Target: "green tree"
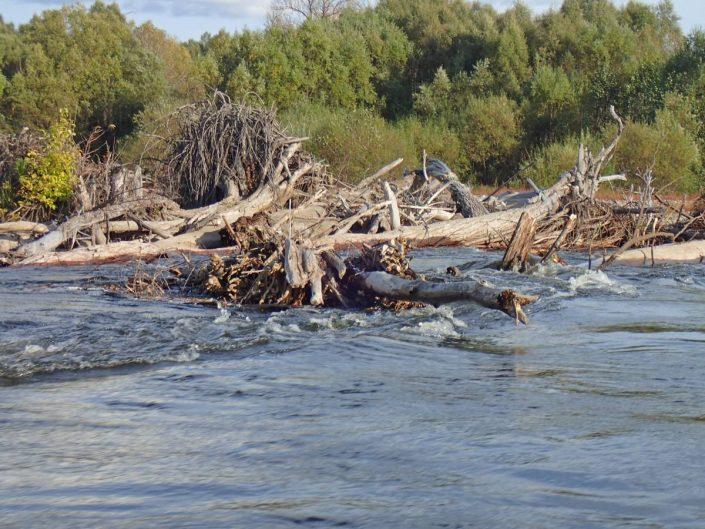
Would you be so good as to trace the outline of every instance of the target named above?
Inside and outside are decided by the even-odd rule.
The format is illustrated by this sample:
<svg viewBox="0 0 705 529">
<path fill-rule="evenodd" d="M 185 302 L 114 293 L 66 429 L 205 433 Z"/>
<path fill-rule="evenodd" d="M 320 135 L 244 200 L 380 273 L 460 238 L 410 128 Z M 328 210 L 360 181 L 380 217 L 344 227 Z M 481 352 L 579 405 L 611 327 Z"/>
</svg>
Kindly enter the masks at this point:
<svg viewBox="0 0 705 529">
<path fill-rule="evenodd" d="M 142 46 L 156 56 L 161 63 L 161 68 L 164 73 L 167 90 L 166 96 L 179 101 L 192 101 L 200 98 L 205 95 L 203 72 L 185 46 L 162 30 L 154 26 L 150 21 L 138 27 L 135 31 L 135 37 Z"/>
<path fill-rule="evenodd" d="M 532 142 L 540 142 L 546 139 L 554 140 L 574 132 L 579 126 L 579 114 L 578 97 L 572 82 L 562 70 L 542 63 L 537 68 L 530 82 L 529 93 L 525 103 L 526 124 L 527 132 Z"/>
<path fill-rule="evenodd" d="M 23 48 L 18 70 L 9 78 L 2 109 L 17 122 L 46 129 L 62 108 L 69 109 L 76 117 L 78 132 L 85 133 L 97 124 L 103 127 L 113 125 L 119 135 L 129 133 L 133 124 L 133 118 L 150 100 L 160 97 L 164 90 L 164 77 L 158 59 L 141 45 L 134 34 L 133 27 L 120 12 L 117 6 L 96 2 L 90 9 L 78 6 L 46 11 L 18 29 Z"/>
<path fill-rule="evenodd" d="M 524 84 L 529 78 L 531 74 L 531 68 L 529 64 L 529 50 L 523 30 L 515 19 L 511 17 L 501 32 L 499 39 L 496 54 L 491 58 L 492 70 L 496 78 L 497 90 L 502 91 L 511 97 L 519 99 L 522 94 Z"/>
</svg>

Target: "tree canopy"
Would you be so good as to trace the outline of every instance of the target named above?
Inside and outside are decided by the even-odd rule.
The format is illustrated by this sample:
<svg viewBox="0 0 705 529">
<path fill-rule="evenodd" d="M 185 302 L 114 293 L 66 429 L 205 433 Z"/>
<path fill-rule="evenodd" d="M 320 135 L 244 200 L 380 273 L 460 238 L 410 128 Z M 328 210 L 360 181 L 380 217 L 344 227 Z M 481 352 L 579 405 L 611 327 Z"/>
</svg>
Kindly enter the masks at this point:
<svg viewBox="0 0 705 529">
<path fill-rule="evenodd" d="M 372 6 L 348 0 L 329 2 L 276 2 L 267 27 L 259 31 L 221 32 L 181 44 L 151 23 L 136 26 L 113 4 L 97 2 L 87 9 L 80 5 L 45 11 L 19 27 L 0 22 L 0 129 L 28 127 L 48 130 L 65 110 L 72 116 L 79 138 L 96 126 L 113 128 L 119 144 L 143 134 L 144 125 L 175 106 L 201 97 L 210 89 L 219 88 L 234 98 L 278 108 L 290 126 L 304 133 L 345 134 L 348 139 L 365 135 L 349 127 L 373 127 L 397 138 L 384 140 L 418 156 L 420 129 L 428 146 L 454 145 L 445 151 L 458 174 L 490 184 L 527 167 L 549 167 L 548 159 L 565 161 L 566 146 L 588 136 L 597 142 L 610 131 L 609 105 L 613 104 L 629 120 L 627 139 L 631 150 L 614 163 L 632 174 L 650 164 L 660 179 L 691 189 L 705 184 L 701 160 L 705 142 L 705 33 L 698 31 L 684 36 L 671 0 L 652 5 L 633 0 L 620 7 L 610 0 L 564 0 L 560 7 L 537 15 L 520 2 L 502 13 L 476 0 L 381 0 Z M 344 156 L 343 149 L 329 149 L 316 137 L 311 145 L 329 157 Z M 358 162 L 340 167 L 366 167 L 364 158 Z M 663 163 L 650 163 L 653 156 L 661 156 Z M 431 140 L 435 130 L 443 142 Z M 316 115 L 307 120 L 304 110 Z"/>
</svg>

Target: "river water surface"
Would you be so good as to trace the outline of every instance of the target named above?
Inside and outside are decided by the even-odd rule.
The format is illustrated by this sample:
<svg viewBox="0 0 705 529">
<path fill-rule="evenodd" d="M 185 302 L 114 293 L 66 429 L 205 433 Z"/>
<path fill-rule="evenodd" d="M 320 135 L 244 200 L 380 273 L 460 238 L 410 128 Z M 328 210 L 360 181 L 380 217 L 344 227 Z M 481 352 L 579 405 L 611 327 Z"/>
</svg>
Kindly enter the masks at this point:
<svg viewBox="0 0 705 529">
<path fill-rule="evenodd" d="M 542 296 L 529 310 L 530 326 L 518 327 L 505 315 L 463 304 L 393 314 L 300 309 L 272 314 L 133 300 L 107 295 L 100 286 L 107 281 L 122 281 L 126 267 L 0 270 L 0 528 L 92 528 L 405 528 L 558 529 L 581 528 L 705 528 L 705 265 L 647 269 L 615 268 L 604 274 L 573 267 L 529 277 L 483 271 L 479 276 Z M 438 272 L 472 258 L 490 259 L 472 250 L 447 249 L 416 254 L 415 269 Z"/>
</svg>

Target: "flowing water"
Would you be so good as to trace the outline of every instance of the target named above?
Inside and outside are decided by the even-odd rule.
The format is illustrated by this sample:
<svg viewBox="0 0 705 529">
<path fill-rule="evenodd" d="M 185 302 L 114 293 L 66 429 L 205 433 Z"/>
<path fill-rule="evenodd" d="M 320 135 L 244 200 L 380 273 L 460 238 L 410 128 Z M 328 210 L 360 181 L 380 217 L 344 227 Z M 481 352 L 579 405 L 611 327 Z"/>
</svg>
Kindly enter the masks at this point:
<svg viewBox="0 0 705 529">
<path fill-rule="evenodd" d="M 502 314 L 463 304 L 393 314 L 301 309 L 271 314 L 124 299 L 104 293 L 100 285 L 125 276 L 123 267 L 0 270 L 0 528 L 289 528 L 294 527 L 544 529 L 597 528 L 705 528 L 705 266 L 610 270 L 606 275 L 573 266 L 528 277 L 484 271 L 478 275 L 542 297 L 529 311 L 531 323 L 524 329 Z M 472 258 L 491 259 L 475 251 L 454 249 L 419 253 L 414 262 L 418 270 L 439 271 Z"/>
</svg>

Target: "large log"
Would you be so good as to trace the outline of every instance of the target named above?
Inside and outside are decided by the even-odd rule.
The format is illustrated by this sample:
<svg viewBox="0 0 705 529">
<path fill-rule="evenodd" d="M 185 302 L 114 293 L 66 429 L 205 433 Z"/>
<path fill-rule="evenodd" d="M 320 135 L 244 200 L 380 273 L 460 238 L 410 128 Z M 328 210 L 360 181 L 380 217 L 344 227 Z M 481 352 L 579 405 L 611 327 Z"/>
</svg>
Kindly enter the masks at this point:
<svg viewBox="0 0 705 529">
<path fill-rule="evenodd" d="M 353 247 L 360 247 L 364 244 L 371 245 L 383 243 L 395 239 L 404 239 L 416 247 L 465 245 L 466 246 L 480 246 L 505 241 L 511 236 L 521 215 L 525 212 L 537 221 L 556 211 L 562 200 L 572 192 L 572 174 L 566 174 L 551 188 L 544 192 L 544 201 L 523 208 L 492 213 L 476 217 L 457 219 L 425 225 L 401 227 L 401 229 L 372 234 L 342 234 L 323 237 L 315 242 L 319 248 L 343 249 Z"/>
<path fill-rule="evenodd" d="M 19 265 L 67 265 L 96 264 L 134 259 L 149 259 L 175 252 L 198 252 L 202 250 L 211 250 L 223 245 L 219 232 L 226 222 L 233 223 L 242 218 L 248 218 L 263 211 L 278 202 L 282 202 L 286 200 L 296 180 L 309 171 L 312 166 L 307 164 L 290 175 L 291 180 L 285 179 L 276 187 L 268 185 L 261 188 L 247 199 L 239 203 L 220 217 L 214 219 L 205 227 L 166 239 L 148 243 L 139 241 L 125 241 L 84 248 L 80 248 L 65 252 L 52 252 L 32 254 L 20 261 Z"/>
<path fill-rule="evenodd" d="M 90 227 L 98 223 L 108 221 L 131 212 L 157 207 L 168 207 L 175 203 L 171 200 L 158 196 L 134 200 L 118 204 L 114 204 L 72 217 L 39 239 L 21 246 L 17 251 L 17 256 L 28 258 L 51 252 L 73 237 L 81 229 Z"/>
<path fill-rule="evenodd" d="M 45 234 L 49 231 L 48 227 L 44 224 L 26 221 L 18 221 L 12 222 L 0 223 L 0 234 L 32 234 L 41 235 Z"/>
<path fill-rule="evenodd" d="M 695 240 L 687 242 L 665 244 L 652 247 L 628 250 L 616 256 L 612 262 L 613 264 L 633 266 L 645 266 L 660 265 L 672 263 L 705 263 L 705 240 Z M 602 265 L 603 261 L 598 261 L 596 264 L 598 267 Z M 607 257 L 604 261 L 605 262 L 611 257 Z"/>
<path fill-rule="evenodd" d="M 0 238 L 0 254 L 6 254 L 17 248 L 19 244 L 16 240 L 4 239 Z"/>
<path fill-rule="evenodd" d="M 434 283 L 422 280 L 409 280 L 384 272 L 377 271 L 357 274 L 354 284 L 359 288 L 375 295 L 397 300 L 422 302 L 436 306 L 459 301 L 476 303 L 489 308 L 501 311 L 526 324 L 529 320 L 521 308 L 537 300 L 537 296 L 529 296 L 518 293 L 510 289 L 499 289 L 484 281 L 458 281 L 439 283 Z"/>
</svg>

